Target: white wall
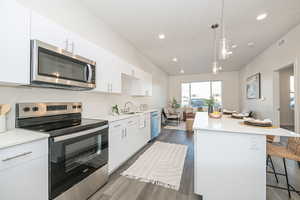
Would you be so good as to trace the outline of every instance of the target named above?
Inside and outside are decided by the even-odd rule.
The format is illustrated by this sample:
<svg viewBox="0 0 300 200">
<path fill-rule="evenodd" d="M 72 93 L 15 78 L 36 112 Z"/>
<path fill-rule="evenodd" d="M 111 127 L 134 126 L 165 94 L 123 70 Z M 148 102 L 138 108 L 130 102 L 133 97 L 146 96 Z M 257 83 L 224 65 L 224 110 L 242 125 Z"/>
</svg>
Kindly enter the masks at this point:
<svg viewBox="0 0 300 200">
<path fill-rule="evenodd" d="M 169 99 L 173 98 L 174 96 L 177 100 L 181 101 L 181 83 L 185 83 L 201 81 L 217 80 L 222 81 L 222 95 L 223 107 L 227 109 L 237 110 L 238 112 L 239 108 L 239 73 L 238 71 L 235 71 L 231 72 L 223 72 L 214 76 L 212 73 L 199 74 L 193 75 L 169 76 Z"/>
<path fill-rule="evenodd" d="M 294 125 L 294 110 L 290 108 L 290 76 L 294 75 L 293 74 L 293 66 L 282 69 L 282 70 L 279 71 L 279 75 L 280 95 L 280 125 L 282 125 L 289 126 Z"/>
<path fill-rule="evenodd" d="M 241 97 L 240 102 L 241 108 L 251 109 L 257 113 L 259 118 L 266 118 L 275 119 L 274 114 L 276 112 L 275 107 L 273 103 L 274 95 L 274 72 L 280 68 L 285 67 L 293 63 L 296 63 L 294 74 L 295 72 L 295 82 L 296 90 L 299 91 L 298 85 L 299 81 L 298 68 L 297 63 L 300 58 L 300 25 L 298 25 L 284 36 L 281 38 L 285 40 L 284 45 L 278 46 L 278 42 L 275 43 L 255 58 L 240 71 L 240 75 Z M 261 100 L 247 100 L 246 97 L 246 85 L 245 87 L 247 77 L 259 72 L 260 72 L 262 80 L 261 82 L 262 96 L 265 97 Z M 296 101 L 295 114 L 296 126 L 296 130 L 299 131 L 298 125 L 299 121 L 299 107 Z"/>
<path fill-rule="evenodd" d="M 84 103 L 84 116 L 95 115 L 95 113 L 106 114 L 109 112 L 111 105 L 115 104 L 119 104 L 123 105 L 126 101 L 131 100 L 137 104 L 142 103 L 146 103 L 150 105 L 150 107 L 164 107 L 167 101 L 168 81 L 168 75 L 152 63 L 126 40 L 117 34 L 92 14 L 76 1 L 70 0 L 54 0 L 50 1 L 40 0 L 20 0 L 21 3 L 28 7 L 60 24 L 69 30 L 77 33 L 92 42 L 108 50 L 132 64 L 148 72 L 152 73 L 153 79 L 153 97 L 148 97 L 134 98 L 124 95 L 95 94 L 86 92 L 79 92 L 60 90 L 16 87 L 18 88 L 6 87 L 0 86 L 0 104 L 5 103 L 10 103 L 13 107 L 16 102 L 62 101 L 80 101 Z M 14 127 L 14 110 L 8 116 L 9 129 L 10 128 Z"/>
</svg>

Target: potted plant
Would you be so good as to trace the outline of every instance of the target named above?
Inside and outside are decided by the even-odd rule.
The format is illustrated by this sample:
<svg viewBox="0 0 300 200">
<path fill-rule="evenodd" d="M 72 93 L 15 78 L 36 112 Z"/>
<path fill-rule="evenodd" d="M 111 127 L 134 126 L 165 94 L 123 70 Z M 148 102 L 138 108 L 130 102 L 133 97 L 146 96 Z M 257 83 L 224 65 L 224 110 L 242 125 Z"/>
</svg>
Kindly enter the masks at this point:
<svg viewBox="0 0 300 200">
<path fill-rule="evenodd" d="M 210 99 L 205 99 L 205 105 L 208 106 L 208 114 L 213 113 L 213 108 L 215 104 L 215 101 L 213 97 L 210 97 Z"/>
<path fill-rule="evenodd" d="M 112 106 L 112 114 L 115 115 L 120 115 L 120 113 L 119 106 L 116 104 Z"/>
<path fill-rule="evenodd" d="M 173 97 L 173 100 L 172 98 L 170 105 L 171 103 L 171 107 L 174 111 L 175 113 L 177 109 L 180 108 L 181 105 L 179 104 L 177 100 Z"/>
</svg>

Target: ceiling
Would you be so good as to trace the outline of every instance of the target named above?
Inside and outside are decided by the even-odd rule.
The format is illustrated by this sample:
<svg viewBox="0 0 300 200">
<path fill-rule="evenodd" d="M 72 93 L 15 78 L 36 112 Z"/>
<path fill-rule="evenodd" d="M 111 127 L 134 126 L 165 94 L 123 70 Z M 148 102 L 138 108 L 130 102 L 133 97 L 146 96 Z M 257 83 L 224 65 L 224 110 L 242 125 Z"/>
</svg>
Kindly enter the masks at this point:
<svg viewBox="0 0 300 200">
<path fill-rule="evenodd" d="M 221 0 L 128 0 L 124 1 L 116 0 L 82 0 L 83 5 L 93 12 L 105 23 L 129 41 L 155 64 L 171 75 L 176 75 L 180 74 L 180 69 L 184 69 L 185 74 L 190 74 L 211 72 L 211 67 L 213 56 L 213 34 L 210 28 L 211 24 L 219 22 L 221 5 Z M 226 34 L 231 43 L 239 46 L 233 50 L 233 55 L 222 64 L 224 71 L 229 71 L 238 70 L 266 48 L 281 37 L 289 30 L 300 23 L 300 0 L 225 0 L 225 16 Z M 268 17 L 264 20 L 260 21 L 256 21 L 256 16 L 264 12 L 268 13 Z M 157 39 L 161 32 L 167 37 L 163 40 Z M 172 57 L 178 57 L 178 63 L 172 61 Z M 247 45 L 250 42 L 256 43 L 252 48 Z"/>
</svg>

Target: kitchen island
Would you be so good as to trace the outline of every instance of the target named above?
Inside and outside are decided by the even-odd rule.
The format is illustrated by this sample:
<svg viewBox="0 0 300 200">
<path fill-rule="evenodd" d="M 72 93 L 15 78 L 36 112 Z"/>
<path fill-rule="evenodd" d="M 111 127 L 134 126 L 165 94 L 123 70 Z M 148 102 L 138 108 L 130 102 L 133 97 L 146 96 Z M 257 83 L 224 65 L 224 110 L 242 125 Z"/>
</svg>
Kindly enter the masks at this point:
<svg viewBox="0 0 300 200">
<path fill-rule="evenodd" d="M 213 119 L 209 118 L 207 113 L 203 112 L 198 112 L 195 118 L 193 127 L 194 131 L 195 171 L 195 179 L 194 190 L 196 194 L 202 195 L 204 200 L 218 200 L 222 199 L 239 200 L 266 200 L 266 135 L 284 136 L 291 137 L 299 137 L 300 135 L 280 128 L 271 128 L 253 127 L 248 125 L 244 125 L 242 120 L 233 119 L 225 115 L 220 119 Z"/>
</svg>

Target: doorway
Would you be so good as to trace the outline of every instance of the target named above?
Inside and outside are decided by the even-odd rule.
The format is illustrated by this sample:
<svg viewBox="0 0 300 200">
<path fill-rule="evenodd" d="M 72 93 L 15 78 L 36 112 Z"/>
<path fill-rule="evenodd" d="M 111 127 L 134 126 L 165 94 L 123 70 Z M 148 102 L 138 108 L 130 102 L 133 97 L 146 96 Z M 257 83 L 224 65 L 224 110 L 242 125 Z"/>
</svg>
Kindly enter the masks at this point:
<svg viewBox="0 0 300 200">
<path fill-rule="evenodd" d="M 278 125 L 282 128 L 292 131 L 295 131 L 295 85 L 294 66 L 293 64 L 286 67 L 282 68 L 277 71 L 278 73 L 278 83 L 279 83 L 277 88 L 278 90 L 278 107 L 277 109 L 279 117 L 278 118 Z"/>
</svg>

